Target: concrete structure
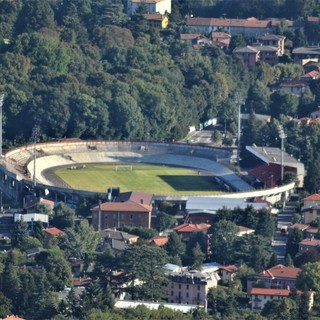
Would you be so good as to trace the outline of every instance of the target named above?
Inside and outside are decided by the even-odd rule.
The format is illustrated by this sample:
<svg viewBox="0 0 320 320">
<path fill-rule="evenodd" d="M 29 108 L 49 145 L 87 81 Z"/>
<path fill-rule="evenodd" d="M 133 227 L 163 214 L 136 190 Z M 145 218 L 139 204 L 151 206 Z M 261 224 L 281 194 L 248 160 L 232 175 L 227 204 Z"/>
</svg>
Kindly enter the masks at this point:
<svg viewBox="0 0 320 320">
<path fill-rule="evenodd" d="M 291 293 L 291 291 L 287 289 L 278 289 L 258 288 L 253 288 L 250 292 L 250 296 L 252 304 L 252 311 L 259 312 L 261 312 L 265 305 L 268 301 L 276 300 L 286 298 L 288 298 Z M 313 291 L 309 291 L 310 298 L 309 305 L 309 310 L 312 308 L 313 304 L 314 297 L 314 293 Z M 302 294 L 302 291 L 298 293 Z"/>
<path fill-rule="evenodd" d="M 14 222 L 20 221 L 21 220 L 29 224 L 33 224 L 38 221 L 39 221 L 45 224 L 46 227 L 49 223 L 49 216 L 46 214 L 33 213 L 29 213 L 23 214 L 17 213 L 15 214 L 14 215 Z"/>
<path fill-rule="evenodd" d="M 159 14 L 171 13 L 171 0 L 127 0 L 127 14 L 130 16 L 134 14 L 140 6 L 142 6 L 146 9 L 147 13 L 161 13 Z"/>
<path fill-rule="evenodd" d="M 247 292 L 250 292 L 252 288 L 254 283 L 261 283 L 265 288 L 274 289 L 288 289 L 292 290 L 295 289 L 296 281 L 298 275 L 301 270 L 300 268 L 289 267 L 279 264 L 256 275 L 247 278 Z"/>
<path fill-rule="evenodd" d="M 218 282 L 219 278 L 218 274 L 214 273 L 210 275 L 195 271 L 186 272 L 175 273 L 177 272 L 169 273 L 168 277 L 170 282 L 167 288 L 167 298 L 169 302 L 174 303 L 195 305 L 207 307 L 207 295 L 210 288 L 216 287 Z"/>
<path fill-rule="evenodd" d="M 253 145 L 255 146 L 246 146 L 246 150 L 266 164 L 275 164 L 282 165 L 282 154 L 281 149 L 277 148 L 265 147 L 260 147 Z M 298 180 L 299 180 L 299 186 L 303 187 L 304 176 L 305 172 L 303 163 L 298 161 L 287 153 L 283 151 L 283 163 L 284 167 L 290 167 L 295 168 Z"/>
</svg>

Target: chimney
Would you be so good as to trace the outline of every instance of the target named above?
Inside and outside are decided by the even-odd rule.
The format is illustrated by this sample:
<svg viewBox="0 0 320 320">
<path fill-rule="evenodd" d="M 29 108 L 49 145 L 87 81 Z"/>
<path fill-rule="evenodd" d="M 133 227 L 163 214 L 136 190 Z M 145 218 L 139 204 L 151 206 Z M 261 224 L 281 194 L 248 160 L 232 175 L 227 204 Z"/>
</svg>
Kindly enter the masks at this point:
<svg viewBox="0 0 320 320">
<path fill-rule="evenodd" d="M 143 204 L 143 199 L 142 200 L 141 198 L 140 203 Z"/>
</svg>

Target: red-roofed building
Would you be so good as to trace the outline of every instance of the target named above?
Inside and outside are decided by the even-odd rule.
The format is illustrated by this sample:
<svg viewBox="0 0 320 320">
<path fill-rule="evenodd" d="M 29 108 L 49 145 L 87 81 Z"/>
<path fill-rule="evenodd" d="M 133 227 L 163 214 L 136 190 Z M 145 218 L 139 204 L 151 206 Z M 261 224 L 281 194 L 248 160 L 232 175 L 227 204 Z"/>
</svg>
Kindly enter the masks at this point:
<svg viewBox="0 0 320 320">
<path fill-rule="evenodd" d="M 19 316 L 12 315 L 10 316 L 5 317 L 7 318 L 3 318 L 3 320 L 26 320 L 26 319 L 18 317 Z"/>
<path fill-rule="evenodd" d="M 223 266 L 219 266 L 219 272 L 221 279 L 223 283 L 230 284 L 233 280 L 237 272 L 239 271 L 240 267 L 239 265 L 225 265 Z"/>
<path fill-rule="evenodd" d="M 155 236 L 150 240 L 149 244 L 155 246 L 161 247 L 165 245 L 168 241 L 169 240 L 168 236 Z"/>
<path fill-rule="evenodd" d="M 65 234 L 63 231 L 55 227 L 50 227 L 52 228 L 43 229 L 43 230 L 47 235 L 52 236 L 61 236 Z"/>
<path fill-rule="evenodd" d="M 291 290 L 295 288 L 296 282 L 298 275 L 301 270 L 300 268 L 288 267 L 283 265 L 279 264 L 258 274 L 254 276 L 247 278 L 247 292 L 250 292 L 252 288 L 254 283 L 258 282 L 262 284 L 267 288 L 272 289 L 289 289 Z"/>
<path fill-rule="evenodd" d="M 320 203 L 320 194 L 316 193 L 314 194 L 313 194 L 304 198 L 303 200 L 304 204 L 303 206 L 306 207 L 314 206 L 315 205 L 319 205 Z"/>
<path fill-rule="evenodd" d="M 292 291 L 287 289 L 279 289 L 259 288 L 251 288 L 253 289 L 249 292 L 252 304 L 252 311 L 259 312 L 261 312 L 265 305 L 268 301 L 282 299 L 286 297 L 289 297 Z M 309 310 L 312 308 L 314 299 L 314 293 L 313 291 L 309 291 L 310 300 L 309 303 Z M 303 292 L 299 292 L 300 294 Z"/>
<path fill-rule="evenodd" d="M 242 236 L 250 234 L 252 234 L 256 231 L 253 229 L 252 229 L 242 226 L 238 226 L 239 228 L 239 233 L 238 231 L 237 236 Z"/>
<path fill-rule="evenodd" d="M 29 201 L 24 203 L 23 208 L 24 209 L 28 211 L 32 210 L 34 213 L 34 207 L 39 203 L 45 204 L 46 205 L 52 210 L 54 207 L 54 201 L 47 199 L 43 198 L 39 197 L 41 198 L 35 198 Z"/>
<path fill-rule="evenodd" d="M 304 252 L 308 251 L 313 250 L 320 252 L 320 239 L 309 238 L 302 240 L 299 244 L 299 252 Z"/>
<path fill-rule="evenodd" d="M 115 200 L 117 202 L 106 202 L 96 206 L 91 209 L 92 213 L 92 224 L 95 230 L 97 231 L 109 228 L 119 228 L 125 226 L 130 226 L 146 228 L 150 228 L 151 223 L 152 201 L 153 195 L 139 192 L 127 192 L 119 195 Z"/>
<path fill-rule="evenodd" d="M 148 24 L 152 27 L 160 29 L 164 29 L 168 27 L 169 19 L 168 21 L 168 16 L 163 14 L 157 13 L 147 13 L 149 14 L 144 14 L 144 18 L 148 21 Z"/>
<path fill-rule="evenodd" d="M 206 235 L 208 231 L 211 226 L 212 225 L 204 223 L 196 224 L 189 223 L 185 223 L 178 226 L 173 229 L 175 231 L 179 234 L 181 234 L 184 240 L 188 240 L 191 234 L 197 232 L 202 232 Z"/>
<path fill-rule="evenodd" d="M 320 79 L 320 72 L 316 70 L 313 70 L 303 75 L 301 78 L 302 81 L 310 82 L 311 81 Z"/>
</svg>

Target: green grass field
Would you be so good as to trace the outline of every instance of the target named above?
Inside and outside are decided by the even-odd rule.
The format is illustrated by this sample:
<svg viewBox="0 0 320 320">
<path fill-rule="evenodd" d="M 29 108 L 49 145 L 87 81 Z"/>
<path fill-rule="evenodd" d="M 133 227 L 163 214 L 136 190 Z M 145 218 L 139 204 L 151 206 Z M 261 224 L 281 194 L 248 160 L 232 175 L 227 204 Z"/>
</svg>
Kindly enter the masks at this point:
<svg viewBox="0 0 320 320">
<path fill-rule="evenodd" d="M 68 184 L 71 188 L 99 192 L 105 192 L 110 187 L 120 187 L 120 192 L 135 191 L 146 192 L 158 195 L 206 195 L 220 193 L 219 187 L 215 182 L 212 176 L 206 175 L 203 171 L 199 174 L 198 170 L 186 168 L 155 165 L 137 164 L 133 164 L 132 168 L 128 165 L 113 164 L 111 165 L 88 165 L 85 167 L 71 170 L 67 168 L 59 169 L 54 172 L 57 176 Z"/>
</svg>

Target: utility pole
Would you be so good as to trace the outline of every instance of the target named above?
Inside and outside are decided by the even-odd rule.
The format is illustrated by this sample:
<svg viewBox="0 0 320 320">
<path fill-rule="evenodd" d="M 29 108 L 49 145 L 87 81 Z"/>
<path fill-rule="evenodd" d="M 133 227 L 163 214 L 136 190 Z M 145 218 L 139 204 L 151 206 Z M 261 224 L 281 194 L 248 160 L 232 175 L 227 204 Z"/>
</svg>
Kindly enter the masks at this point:
<svg viewBox="0 0 320 320">
<path fill-rule="evenodd" d="M 237 166 L 240 167 L 240 149 L 241 131 L 241 106 L 244 102 L 242 97 L 240 93 L 238 92 L 237 91 L 235 98 L 235 100 L 238 105 L 238 123 L 237 146 Z"/>
<path fill-rule="evenodd" d="M 36 145 L 38 137 L 38 132 L 39 134 L 38 128 L 35 126 L 32 131 L 33 144 L 34 148 L 34 159 L 33 168 L 33 186 L 35 189 L 36 185 Z"/>
<path fill-rule="evenodd" d="M 284 139 L 288 136 L 285 133 L 282 125 L 279 125 L 278 127 L 279 137 L 281 140 L 281 182 L 283 182 L 284 178 Z"/>
</svg>

